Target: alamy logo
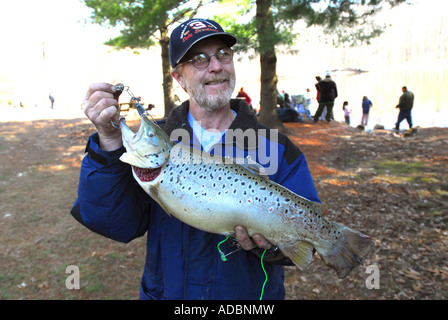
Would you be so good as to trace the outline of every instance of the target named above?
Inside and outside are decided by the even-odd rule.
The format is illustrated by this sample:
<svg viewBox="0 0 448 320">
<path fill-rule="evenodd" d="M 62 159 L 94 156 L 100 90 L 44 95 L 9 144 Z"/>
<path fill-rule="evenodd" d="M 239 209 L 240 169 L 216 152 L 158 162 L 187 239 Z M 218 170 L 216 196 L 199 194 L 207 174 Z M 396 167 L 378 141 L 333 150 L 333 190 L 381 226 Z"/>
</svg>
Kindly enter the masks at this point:
<svg viewBox="0 0 448 320">
<path fill-rule="evenodd" d="M 258 163 L 262 166 L 266 175 L 272 175 L 276 173 L 279 167 L 280 159 L 279 160 L 278 130 L 273 130 L 259 129 L 258 132 L 252 129 L 248 129 L 244 131 L 240 129 L 228 129 L 225 134 L 225 141 L 214 144 L 207 153 L 205 152 L 203 157 L 197 157 L 193 159 L 193 164 L 198 164 L 202 162 L 209 163 L 210 161 L 219 163 L 223 161 L 228 164 L 234 163 L 241 164 L 247 163 L 247 159 L 254 161 L 258 158 Z M 192 160 L 188 154 L 180 152 L 180 146 L 177 148 L 173 148 L 170 155 L 171 161 L 175 164 L 190 164 Z M 181 127 L 172 131 L 170 139 L 174 141 L 179 141 L 185 144 L 189 143 L 191 139 L 189 132 Z M 208 156 L 209 153 L 215 155 L 214 159 Z M 266 138 L 269 132 L 269 139 Z M 199 136 L 199 141 L 203 136 Z M 217 142 L 213 139 L 212 143 Z"/>
<path fill-rule="evenodd" d="M 366 269 L 366 274 L 370 274 L 367 278 L 365 284 L 366 284 L 366 288 L 370 290 L 373 289 L 380 289 L 380 276 L 379 267 L 376 265 L 368 265 Z"/>
<path fill-rule="evenodd" d="M 66 273 L 70 274 L 67 278 L 65 282 L 66 288 L 70 290 L 76 289 L 80 289 L 80 276 L 79 267 L 75 265 L 68 265 L 66 269 Z"/>
</svg>

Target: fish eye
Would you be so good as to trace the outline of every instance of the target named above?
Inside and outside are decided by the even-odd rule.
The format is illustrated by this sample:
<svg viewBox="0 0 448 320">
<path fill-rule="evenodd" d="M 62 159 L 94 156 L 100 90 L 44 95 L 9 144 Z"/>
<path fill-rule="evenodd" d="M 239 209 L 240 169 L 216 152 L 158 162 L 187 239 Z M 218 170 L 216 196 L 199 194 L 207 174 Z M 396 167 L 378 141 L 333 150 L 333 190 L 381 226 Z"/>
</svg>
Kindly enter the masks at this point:
<svg viewBox="0 0 448 320">
<path fill-rule="evenodd" d="M 148 136 L 151 138 L 155 136 L 156 135 L 152 132 L 151 132 L 147 134 L 149 135 Z"/>
</svg>

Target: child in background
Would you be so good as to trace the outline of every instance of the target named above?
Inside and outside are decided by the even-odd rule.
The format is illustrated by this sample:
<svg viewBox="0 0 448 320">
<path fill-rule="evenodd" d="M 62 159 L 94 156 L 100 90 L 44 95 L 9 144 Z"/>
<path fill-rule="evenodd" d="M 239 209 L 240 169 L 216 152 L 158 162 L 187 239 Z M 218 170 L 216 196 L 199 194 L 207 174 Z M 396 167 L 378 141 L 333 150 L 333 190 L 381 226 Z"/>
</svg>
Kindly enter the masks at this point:
<svg viewBox="0 0 448 320">
<path fill-rule="evenodd" d="M 348 105 L 349 104 L 348 101 L 345 101 L 343 104 L 343 108 L 342 108 L 344 112 L 345 122 L 346 123 L 349 125 L 350 125 L 350 118 L 351 110 Z"/>
</svg>

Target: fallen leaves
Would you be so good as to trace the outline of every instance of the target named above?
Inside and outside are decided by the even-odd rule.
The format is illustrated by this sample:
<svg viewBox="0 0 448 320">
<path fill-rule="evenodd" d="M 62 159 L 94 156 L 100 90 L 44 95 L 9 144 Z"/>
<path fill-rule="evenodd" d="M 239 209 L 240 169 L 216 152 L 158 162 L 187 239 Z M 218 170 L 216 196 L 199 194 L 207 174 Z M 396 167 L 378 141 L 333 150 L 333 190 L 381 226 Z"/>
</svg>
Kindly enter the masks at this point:
<svg viewBox="0 0 448 320">
<path fill-rule="evenodd" d="M 288 299 L 448 299 L 448 230 L 447 226 L 448 220 L 448 174 L 446 170 L 448 163 L 448 128 L 419 129 L 413 136 L 404 138 L 396 137 L 384 132 L 368 133 L 345 127 L 343 132 L 339 125 L 331 123 L 322 140 L 331 145 L 323 147 L 324 153 L 306 145 L 302 148 L 300 139 L 319 139 L 308 131 L 301 132 L 299 127 L 294 133 L 301 148 L 312 168 L 327 168 L 312 173 L 319 195 L 325 206 L 329 218 L 371 235 L 374 239 L 374 247 L 367 259 L 346 278 L 341 280 L 319 259 L 315 259 L 309 269 L 304 271 L 287 270 L 295 274 L 298 285 L 292 286 L 287 282 Z M 373 264 L 378 265 L 380 277 L 380 288 L 376 290 L 366 289 L 366 268 Z"/>
</svg>

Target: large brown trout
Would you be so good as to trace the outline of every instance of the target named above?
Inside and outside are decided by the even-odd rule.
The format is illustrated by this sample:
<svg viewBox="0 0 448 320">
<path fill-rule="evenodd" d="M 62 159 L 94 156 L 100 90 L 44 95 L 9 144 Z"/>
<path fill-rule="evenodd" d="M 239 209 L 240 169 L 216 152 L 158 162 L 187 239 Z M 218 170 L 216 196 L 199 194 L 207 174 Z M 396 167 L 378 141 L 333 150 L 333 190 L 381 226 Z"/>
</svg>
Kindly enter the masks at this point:
<svg viewBox="0 0 448 320">
<path fill-rule="evenodd" d="M 270 180 L 266 175 L 260 174 L 255 163 L 239 164 L 235 161 L 211 155 L 170 140 L 166 133 L 143 114 L 140 128 L 136 134 L 130 130 L 122 118 L 119 124 L 122 132 L 123 142 L 127 152 L 121 156 L 120 160 L 131 165 L 134 177 L 140 185 L 167 213 L 196 228 L 209 232 L 228 236 L 234 233 L 234 226 L 243 225 L 250 235 L 261 234 L 274 244 L 302 270 L 308 267 L 312 260 L 314 247 L 328 266 L 336 270 L 339 278 L 344 278 L 364 259 L 370 250 L 371 238 L 341 224 L 327 220 L 323 215 L 321 205 L 310 201 L 294 193 L 288 189 Z"/>
</svg>

